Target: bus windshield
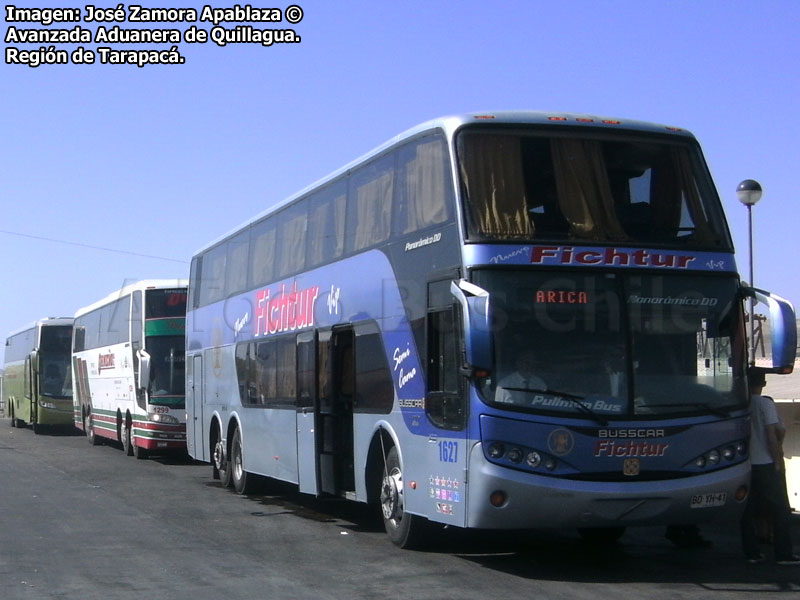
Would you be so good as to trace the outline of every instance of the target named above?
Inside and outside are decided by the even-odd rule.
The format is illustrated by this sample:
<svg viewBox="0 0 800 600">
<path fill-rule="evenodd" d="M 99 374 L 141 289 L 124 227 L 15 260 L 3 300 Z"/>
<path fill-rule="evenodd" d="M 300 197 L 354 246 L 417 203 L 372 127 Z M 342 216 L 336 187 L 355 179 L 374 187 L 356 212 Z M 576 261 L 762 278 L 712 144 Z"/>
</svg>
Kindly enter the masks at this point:
<svg viewBox="0 0 800 600">
<path fill-rule="evenodd" d="M 41 328 L 41 338 L 39 350 L 40 393 L 44 396 L 63 398 L 72 398 L 72 389 L 70 361 L 72 326 L 47 326 Z"/>
<path fill-rule="evenodd" d="M 145 300 L 145 319 L 184 317 L 186 312 L 186 305 L 187 293 L 185 289 L 151 289 L 146 291 Z"/>
<path fill-rule="evenodd" d="M 655 415 L 706 414 L 746 407 L 747 401 L 744 375 L 746 356 L 742 313 L 734 278 L 679 276 L 555 273 L 485 269 L 475 271 L 473 281 L 490 293 L 490 309 L 493 317 L 495 365 L 491 376 L 481 381 L 480 388 L 484 401 L 499 406 L 545 413 L 585 413 L 586 408 L 603 417 L 651 417 Z"/>
<path fill-rule="evenodd" d="M 69 355 L 57 354 L 42 351 L 39 357 L 39 367 L 41 375 L 41 379 L 40 392 L 42 396 L 47 396 L 61 398 L 72 398 L 72 385 L 70 363 Z"/>
<path fill-rule="evenodd" d="M 179 408 L 184 406 L 185 385 L 184 381 L 185 369 L 185 345 L 183 336 L 148 336 L 145 342 L 146 348 L 151 357 L 150 364 L 150 403 L 156 405 L 164 405 Z"/>
<path fill-rule="evenodd" d="M 586 130 L 579 135 L 565 131 L 554 135 L 552 130 L 523 129 L 491 130 L 471 128 L 461 133 L 456 142 L 468 241 L 549 241 L 581 240 L 649 245 L 679 245 L 686 247 L 731 250 L 732 246 L 716 192 L 698 146 L 684 139 Z"/>
</svg>

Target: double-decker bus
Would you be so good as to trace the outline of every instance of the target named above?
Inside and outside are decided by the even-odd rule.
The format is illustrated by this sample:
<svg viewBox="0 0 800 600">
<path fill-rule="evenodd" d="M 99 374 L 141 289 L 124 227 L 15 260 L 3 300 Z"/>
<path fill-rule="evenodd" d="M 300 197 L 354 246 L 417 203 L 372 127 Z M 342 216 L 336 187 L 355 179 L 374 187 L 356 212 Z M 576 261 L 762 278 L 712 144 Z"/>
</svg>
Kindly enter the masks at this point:
<svg viewBox="0 0 800 600">
<path fill-rule="evenodd" d="M 255 474 L 295 483 L 301 492 L 380 504 L 388 535 L 401 548 L 423 543 L 430 522 L 468 528 L 577 527 L 587 538 L 614 539 L 629 525 L 688 523 L 737 517 L 747 496 L 749 428 L 743 296 L 756 294 L 769 305 L 774 322 L 774 372 L 790 370 L 795 352 L 793 310 L 784 300 L 743 287 L 737 274 L 731 240 L 720 202 L 696 139 L 684 129 L 588 116 L 521 112 L 457 116 L 419 125 L 196 252 L 191 265 L 187 319 L 187 443 L 190 456 L 213 463 L 213 475 L 245 494 Z"/>
<path fill-rule="evenodd" d="M 180 280 L 144 280 L 128 285 L 97 302 L 76 312 L 72 348 L 74 426 L 85 432 L 90 443 L 95 446 L 104 438 L 119 442 L 126 453 L 140 459 L 152 453 L 185 449 L 185 350 L 186 279 Z"/>
<path fill-rule="evenodd" d="M 70 367 L 70 344 L 72 332 L 72 318 L 45 318 L 9 335 L 5 346 L 4 389 L 5 413 L 13 427 L 25 427 L 31 423 L 35 433 L 40 433 L 43 426 L 70 426 L 72 419 L 72 391 Z"/>
</svg>

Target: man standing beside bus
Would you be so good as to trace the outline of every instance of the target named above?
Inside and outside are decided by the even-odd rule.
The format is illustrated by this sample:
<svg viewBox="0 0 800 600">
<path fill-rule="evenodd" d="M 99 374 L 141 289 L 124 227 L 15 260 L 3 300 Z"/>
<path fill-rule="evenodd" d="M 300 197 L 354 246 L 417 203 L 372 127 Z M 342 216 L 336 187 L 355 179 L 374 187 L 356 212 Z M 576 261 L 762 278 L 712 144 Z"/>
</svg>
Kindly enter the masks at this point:
<svg viewBox="0 0 800 600">
<path fill-rule="evenodd" d="M 750 451 L 752 470 L 750 497 L 741 520 L 741 534 L 744 553 L 749 563 L 762 563 L 766 559 L 760 551 L 756 528 L 756 516 L 761 513 L 768 517 L 773 525 L 773 541 L 775 558 L 777 565 L 800 565 L 800 558 L 793 553 L 790 531 L 790 518 L 791 510 L 787 494 L 782 446 L 785 430 L 778 415 L 773 399 L 761 393 L 767 382 L 763 370 L 752 368 L 749 373 L 749 382 L 751 398 L 751 434 Z"/>
</svg>

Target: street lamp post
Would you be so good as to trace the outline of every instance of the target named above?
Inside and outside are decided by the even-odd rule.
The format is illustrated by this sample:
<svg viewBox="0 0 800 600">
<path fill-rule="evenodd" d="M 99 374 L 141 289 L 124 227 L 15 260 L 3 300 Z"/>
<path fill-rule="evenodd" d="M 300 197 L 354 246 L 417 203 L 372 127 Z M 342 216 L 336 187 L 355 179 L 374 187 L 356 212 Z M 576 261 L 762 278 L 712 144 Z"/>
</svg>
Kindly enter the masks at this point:
<svg viewBox="0 0 800 600">
<path fill-rule="evenodd" d="M 751 287 L 754 287 L 754 264 L 752 212 L 752 207 L 761 199 L 763 191 L 761 186 L 757 181 L 750 179 L 746 179 L 739 183 L 736 191 L 739 201 L 747 207 L 748 215 L 749 251 L 749 282 Z M 749 302 L 750 338 L 749 351 L 750 349 L 750 365 L 755 366 L 755 337 L 754 333 L 755 327 L 754 299 L 751 295 Z"/>
</svg>

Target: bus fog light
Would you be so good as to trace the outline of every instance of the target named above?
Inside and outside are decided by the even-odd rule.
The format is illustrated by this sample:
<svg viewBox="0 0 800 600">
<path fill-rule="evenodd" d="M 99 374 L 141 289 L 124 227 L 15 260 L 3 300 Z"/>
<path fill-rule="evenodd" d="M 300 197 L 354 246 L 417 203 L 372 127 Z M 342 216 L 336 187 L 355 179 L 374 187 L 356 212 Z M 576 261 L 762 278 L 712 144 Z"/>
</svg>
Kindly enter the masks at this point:
<svg viewBox="0 0 800 600">
<path fill-rule="evenodd" d="M 515 447 L 509 450 L 507 454 L 507 459 L 514 463 L 520 463 L 523 457 L 523 453 L 520 449 Z"/>
<path fill-rule="evenodd" d="M 708 453 L 707 458 L 709 464 L 711 465 L 715 465 L 719 463 L 720 459 L 720 454 L 717 450 L 713 450 Z"/>
<path fill-rule="evenodd" d="M 489 500 L 491 505 L 495 507 L 501 507 L 506 504 L 507 500 L 507 495 L 504 491 L 500 490 L 496 490 L 490 494 Z"/>
<path fill-rule="evenodd" d="M 556 465 L 556 461 L 552 458 L 548 458 L 544 463 L 545 468 L 551 471 L 555 469 Z"/>
<path fill-rule="evenodd" d="M 532 451 L 527 454 L 526 458 L 526 462 L 528 466 L 532 468 L 536 468 L 540 466 L 542 459 L 541 455 L 537 451 Z"/>
<path fill-rule="evenodd" d="M 735 492 L 734 498 L 735 496 L 736 501 L 741 502 L 747 499 L 749 492 L 747 485 L 741 485 Z"/>
<path fill-rule="evenodd" d="M 491 458 L 498 459 L 502 457 L 505 451 L 504 446 L 499 443 L 495 442 L 490 444 L 488 448 L 488 453 Z"/>
</svg>

